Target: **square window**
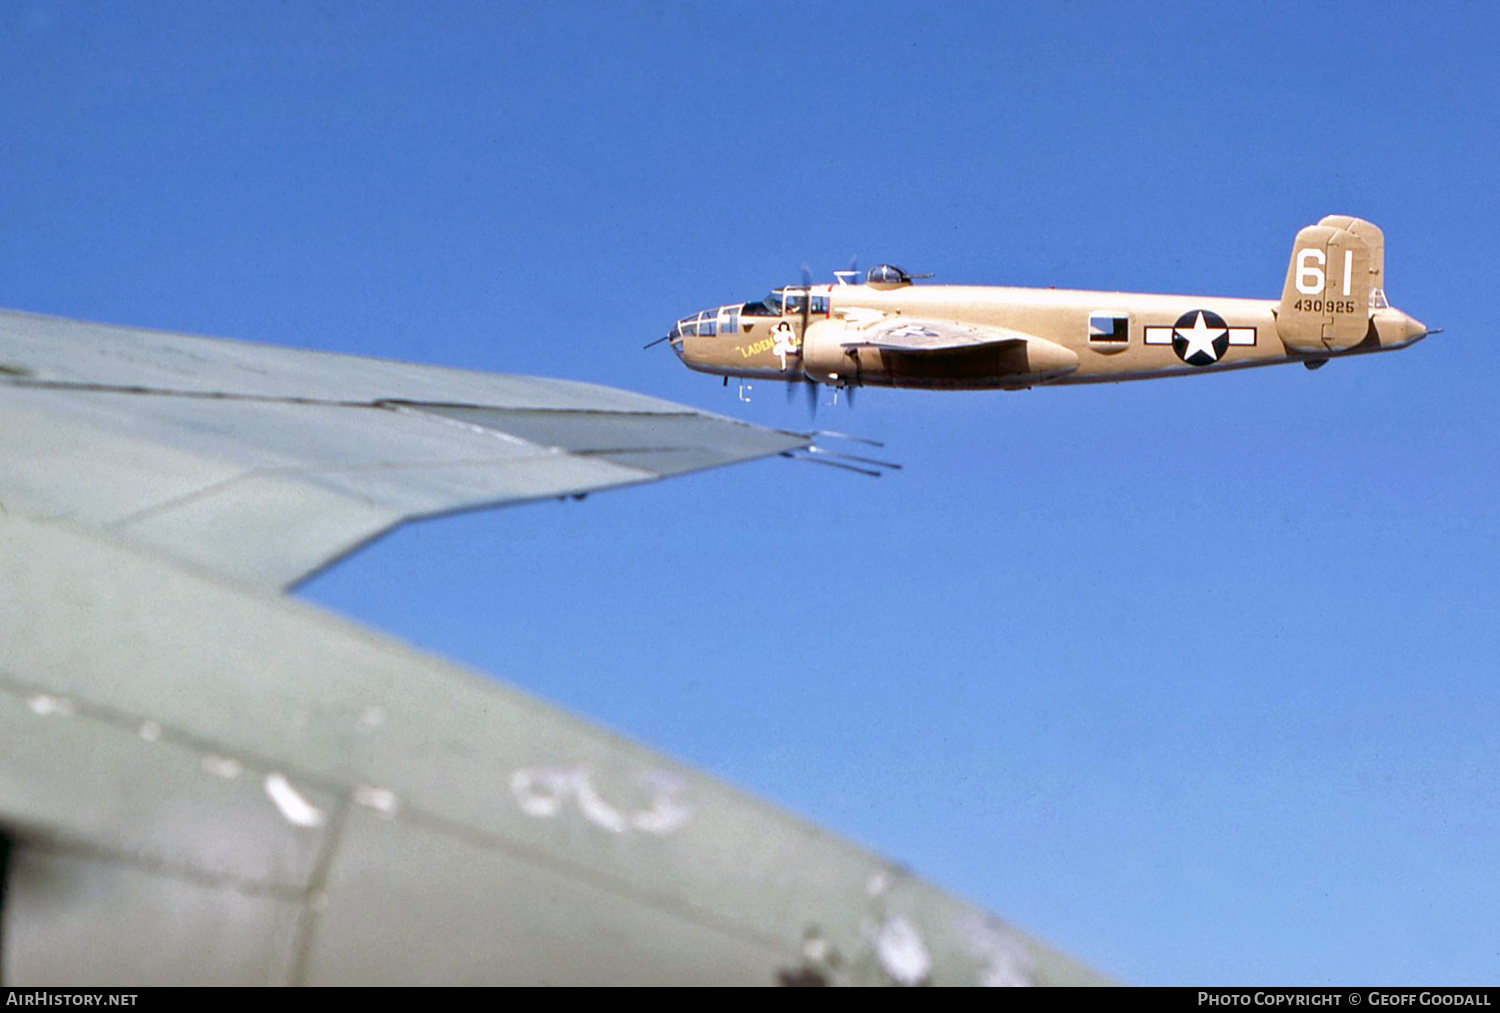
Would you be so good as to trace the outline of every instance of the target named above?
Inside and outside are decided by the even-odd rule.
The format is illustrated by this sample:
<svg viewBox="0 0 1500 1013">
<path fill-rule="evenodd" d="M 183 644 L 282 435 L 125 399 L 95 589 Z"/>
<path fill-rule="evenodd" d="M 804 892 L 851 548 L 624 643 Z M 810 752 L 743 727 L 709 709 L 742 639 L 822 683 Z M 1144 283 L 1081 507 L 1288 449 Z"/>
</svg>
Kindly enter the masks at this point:
<svg viewBox="0 0 1500 1013">
<path fill-rule="evenodd" d="M 1089 317 L 1089 341 L 1094 344 L 1126 344 L 1129 339 L 1129 315 L 1108 313 L 1094 313 Z"/>
</svg>

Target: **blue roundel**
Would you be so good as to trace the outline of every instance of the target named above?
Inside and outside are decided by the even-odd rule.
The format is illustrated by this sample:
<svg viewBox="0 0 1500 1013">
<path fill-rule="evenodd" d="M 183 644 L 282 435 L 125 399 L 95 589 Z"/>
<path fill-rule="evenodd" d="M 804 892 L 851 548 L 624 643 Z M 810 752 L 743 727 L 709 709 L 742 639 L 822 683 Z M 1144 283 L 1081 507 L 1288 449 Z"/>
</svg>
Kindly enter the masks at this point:
<svg viewBox="0 0 1500 1013">
<path fill-rule="evenodd" d="M 1228 349 L 1230 341 L 1229 329 L 1225 320 L 1219 315 L 1211 311 L 1199 309 L 1184 314 L 1174 323 L 1172 331 L 1172 347 L 1179 358 L 1190 365 L 1205 366 L 1218 362 Z"/>
</svg>

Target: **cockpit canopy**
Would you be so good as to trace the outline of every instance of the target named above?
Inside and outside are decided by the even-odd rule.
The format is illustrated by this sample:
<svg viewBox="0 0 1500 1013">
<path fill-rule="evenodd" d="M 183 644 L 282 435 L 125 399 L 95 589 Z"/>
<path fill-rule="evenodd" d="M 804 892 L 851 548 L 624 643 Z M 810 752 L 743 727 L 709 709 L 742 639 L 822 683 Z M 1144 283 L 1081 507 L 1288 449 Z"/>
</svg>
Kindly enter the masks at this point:
<svg viewBox="0 0 1500 1013">
<path fill-rule="evenodd" d="M 829 298 L 825 292 L 813 293 L 807 287 L 788 287 L 774 290 L 759 301 L 744 304 L 740 311 L 747 316 L 776 316 L 801 314 L 807 312 L 817 315 L 827 315 Z"/>
<path fill-rule="evenodd" d="M 675 339 L 685 336 L 701 336 L 710 337 L 720 333 L 727 334 L 734 334 L 738 332 L 740 306 L 725 306 L 718 309 L 706 310 L 679 320 L 670 333 L 669 338 Z"/>
<path fill-rule="evenodd" d="M 785 317 L 828 316 L 830 312 L 830 297 L 826 287 L 817 289 L 801 286 L 789 286 L 773 290 L 760 300 L 741 304 L 726 305 L 682 318 L 674 326 L 668 337 L 674 340 L 687 336 L 704 337 L 738 334 L 741 328 L 740 317 Z"/>
</svg>

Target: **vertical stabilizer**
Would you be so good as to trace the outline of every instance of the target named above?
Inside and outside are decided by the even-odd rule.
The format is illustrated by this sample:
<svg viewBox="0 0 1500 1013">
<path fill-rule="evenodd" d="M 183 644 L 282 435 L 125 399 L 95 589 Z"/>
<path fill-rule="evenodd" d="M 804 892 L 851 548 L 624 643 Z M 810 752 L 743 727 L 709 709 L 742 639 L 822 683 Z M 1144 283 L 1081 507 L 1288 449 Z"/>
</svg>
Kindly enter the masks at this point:
<svg viewBox="0 0 1500 1013">
<path fill-rule="evenodd" d="M 1374 303 L 1383 303 L 1383 233 L 1374 224 L 1349 216 L 1333 215 L 1301 230 L 1295 240 L 1277 318 L 1278 334 L 1289 350 L 1304 352 L 1341 351 L 1354 347 L 1367 337 Z"/>
</svg>

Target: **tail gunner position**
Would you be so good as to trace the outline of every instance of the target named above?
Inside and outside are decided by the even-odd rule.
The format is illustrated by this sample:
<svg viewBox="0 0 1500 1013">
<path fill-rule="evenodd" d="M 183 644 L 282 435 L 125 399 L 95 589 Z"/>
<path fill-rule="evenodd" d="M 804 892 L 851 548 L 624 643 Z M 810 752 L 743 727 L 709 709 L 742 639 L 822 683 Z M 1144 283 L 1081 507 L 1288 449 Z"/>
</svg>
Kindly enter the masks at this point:
<svg viewBox="0 0 1500 1013">
<path fill-rule="evenodd" d="M 665 339 L 689 368 L 728 377 L 810 382 L 838 387 L 873 386 L 955 389 L 1022 388 L 1035 385 L 1135 380 L 1289 362 L 1315 369 L 1334 357 L 1407 347 L 1434 331 L 1387 303 L 1383 285 L 1384 240 L 1381 229 L 1362 219 L 1334 214 L 1298 232 L 1280 301 L 972 286 L 914 285 L 912 275 L 887 264 L 872 269 L 861 284 L 853 272 L 838 273 L 838 284 L 779 288 L 761 301 L 711 309 L 679 321 Z"/>
</svg>

